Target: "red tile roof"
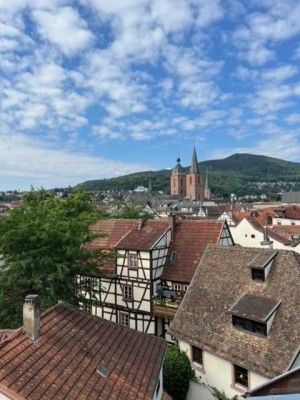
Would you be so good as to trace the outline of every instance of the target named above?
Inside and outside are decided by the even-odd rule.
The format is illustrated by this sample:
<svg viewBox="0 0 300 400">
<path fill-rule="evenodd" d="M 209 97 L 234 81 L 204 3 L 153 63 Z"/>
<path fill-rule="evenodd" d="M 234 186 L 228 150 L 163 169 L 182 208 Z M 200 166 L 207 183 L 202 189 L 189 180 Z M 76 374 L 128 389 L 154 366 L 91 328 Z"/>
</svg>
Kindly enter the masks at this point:
<svg viewBox="0 0 300 400">
<path fill-rule="evenodd" d="M 300 235 L 300 225 L 290 226 L 292 225 L 274 225 L 271 230 L 281 235 L 286 237 L 287 239 L 291 239 L 296 235 Z"/>
<path fill-rule="evenodd" d="M 257 255 L 267 250 L 230 246 L 208 246 L 203 256 L 187 292 L 179 308 L 171 326 L 169 333 L 176 338 L 207 351 L 221 358 L 268 378 L 273 378 L 287 370 L 290 364 L 299 351 L 300 341 L 300 320 L 299 316 L 300 302 L 300 255 L 292 251 L 278 251 L 265 282 L 259 283 L 251 279 L 251 272 L 247 266 Z M 232 315 L 228 310 L 245 294 L 265 297 L 269 299 L 277 299 L 282 301 L 277 311 L 269 333 L 267 337 L 258 336 L 245 331 L 235 329 L 232 323 Z"/>
<path fill-rule="evenodd" d="M 93 264 L 103 276 L 112 277 L 115 273 L 115 263 L 112 251 L 116 243 L 132 229 L 140 227 L 142 223 L 142 220 L 120 219 L 109 219 L 107 220 L 103 219 L 94 224 L 90 227 L 90 231 L 95 237 L 87 243 L 85 245 L 85 249 L 91 251 L 102 251 L 102 258 L 92 260 Z"/>
<path fill-rule="evenodd" d="M 159 239 L 166 231 L 170 229 L 168 222 L 162 221 L 147 221 L 145 225 L 140 228 L 142 229 L 133 229 L 118 242 L 115 246 L 116 249 L 120 249 L 127 250 L 131 249 L 138 250 L 151 250 L 155 244 Z"/>
<path fill-rule="evenodd" d="M 296 206 L 289 206 L 285 208 L 285 218 L 294 219 L 300 219 L 300 206 L 298 205 L 294 205 Z"/>
<path fill-rule="evenodd" d="M 155 386 L 158 379 L 166 347 L 166 343 L 162 340 L 113 323 L 98 317 L 92 316 L 60 302 L 41 317 L 41 339 L 34 344 L 24 333 L 22 328 L 10 340 L 0 343 L 0 392 L 5 393 L 12 399 L 42 400 L 57 399 L 75 400 L 98 399 L 106 400 L 121 399 L 152 399 L 155 391 Z M 106 379 L 95 371 L 100 364 L 109 369 L 110 373 Z"/>
<path fill-rule="evenodd" d="M 161 279 L 175 282 L 190 283 L 191 280 L 207 245 L 210 244 L 218 244 L 224 225 L 224 221 L 202 219 L 204 220 L 185 220 L 177 221 L 174 240 L 171 241 L 167 263 L 162 274 Z M 173 251 L 177 251 L 177 254 L 175 262 L 170 262 L 170 256 Z"/>
<path fill-rule="evenodd" d="M 97 222 L 90 227 L 90 232 L 97 236 L 84 246 L 88 250 L 113 249 L 116 243 L 132 229 L 136 228 L 137 230 L 141 225 L 142 220 L 118 219 L 113 219 L 109 220 L 101 220 Z"/>
</svg>

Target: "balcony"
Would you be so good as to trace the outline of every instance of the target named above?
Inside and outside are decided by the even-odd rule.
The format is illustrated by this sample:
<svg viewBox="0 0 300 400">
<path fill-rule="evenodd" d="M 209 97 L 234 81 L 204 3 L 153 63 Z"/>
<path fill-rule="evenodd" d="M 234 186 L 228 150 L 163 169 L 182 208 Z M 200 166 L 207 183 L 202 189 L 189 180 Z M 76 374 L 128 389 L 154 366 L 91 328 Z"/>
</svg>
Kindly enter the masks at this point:
<svg viewBox="0 0 300 400">
<path fill-rule="evenodd" d="M 180 291 L 161 290 L 153 299 L 153 312 L 154 316 L 162 318 L 166 318 L 173 319 L 182 300 L 184 293 Z"/>
</svg>

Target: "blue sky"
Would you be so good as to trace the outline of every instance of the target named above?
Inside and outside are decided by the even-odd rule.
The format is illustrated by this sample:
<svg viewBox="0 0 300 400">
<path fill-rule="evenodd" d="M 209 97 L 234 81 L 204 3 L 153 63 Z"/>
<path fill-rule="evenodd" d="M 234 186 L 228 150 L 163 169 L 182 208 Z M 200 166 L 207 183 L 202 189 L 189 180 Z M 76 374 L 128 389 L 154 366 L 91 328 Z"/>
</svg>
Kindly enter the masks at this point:
<svg viewBox="0 0 300 400">
<path fill-rule="evenodd" d="M 222 158 L 237 152 L 263 154 L 293 161 L 300 161 L 300 87 L 299 72 L 300 50 L 300 4 L 298 0 L 79 0 L 0 0 L 0 190 L 15 188 L 28 189 L 30 185 L 49 187 L 73 185 L 86 180 L 106 178 L 143 170 L 169 168 L 175 164 L 175 159 L 179 154 L 183 165 L 189 165 L 194 141 L 196 145 L 199 160 Z"/>
</svg>

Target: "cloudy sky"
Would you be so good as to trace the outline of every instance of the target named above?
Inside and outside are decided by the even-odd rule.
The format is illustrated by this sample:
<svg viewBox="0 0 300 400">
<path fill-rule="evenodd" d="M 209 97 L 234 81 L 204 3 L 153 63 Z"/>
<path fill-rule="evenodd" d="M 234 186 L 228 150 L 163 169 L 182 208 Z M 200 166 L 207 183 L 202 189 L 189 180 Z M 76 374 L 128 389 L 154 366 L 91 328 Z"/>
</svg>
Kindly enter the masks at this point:
<svg viewBox="0 0 300 400">
<path fill-rule="evenodd" d="M 236 152 L 248 152 L 267 155 L 300 162 L 300 81 L 299 77 L 300 47 L 300 4 L 298 0 L 34 0 L 0 0 L 0 190 L 14 188 L 27 189 L 31 185 L 49 187 L 74 185 L 85 180 L 117 176 L 141 170 L 171 168 L 179 154 L 183 165 L 189 165 L 194 141 L 200 160 L 225 157 Z"/>
</svg>

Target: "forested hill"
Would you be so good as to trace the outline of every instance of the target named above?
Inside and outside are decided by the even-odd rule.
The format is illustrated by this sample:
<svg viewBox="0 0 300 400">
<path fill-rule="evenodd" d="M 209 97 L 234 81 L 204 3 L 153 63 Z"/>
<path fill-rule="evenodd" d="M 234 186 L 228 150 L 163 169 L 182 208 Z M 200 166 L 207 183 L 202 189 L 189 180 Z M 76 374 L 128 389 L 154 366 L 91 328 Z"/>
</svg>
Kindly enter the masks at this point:
<svg viewBox="0 0 300 400">
<path fill-rule="evenodd" d="M 290 162 L 265 156 L 246 154 L 235 154 L 231 156 L 223 159 L 206 161 L 199 163 L 200 170 L 204 175 L 207 167 L 209 171 L 209 179 L 211 188 L 214 194 L 218 196 L 225 196 L 231 193 L 235 193 L 239 196 L 249 194 L 276 193 L 283 190 L 300 190 L 300 163 Z M 161 170 L 159 171 L 153 171 L 141 172 L 115 178 L 89 181 L 83 183 L 78 186 L 85 190 L 91 191 L 114 190 L 130 190 L 134 189 L 138 186 L 143 186 L 148 187 L 150 177 L 151 177 L 153 190 L 162 190 L 166 193 L 169 193 L 170 176 L 171 170 Z M 188 171 L 189 167 L 184 169 Z"/>
</svg>

